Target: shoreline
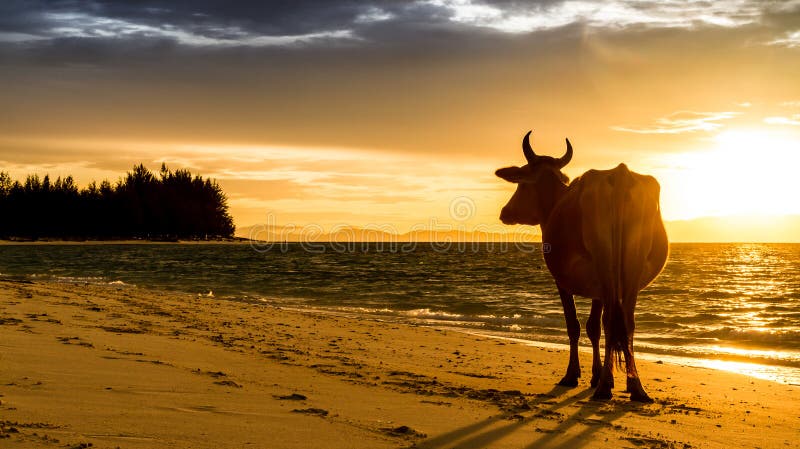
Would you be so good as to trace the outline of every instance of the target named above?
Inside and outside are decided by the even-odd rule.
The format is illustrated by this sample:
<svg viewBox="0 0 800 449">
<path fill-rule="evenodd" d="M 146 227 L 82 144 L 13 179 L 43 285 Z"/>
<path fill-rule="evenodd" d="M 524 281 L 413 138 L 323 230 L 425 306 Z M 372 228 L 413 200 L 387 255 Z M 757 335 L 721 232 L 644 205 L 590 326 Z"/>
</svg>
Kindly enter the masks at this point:
<svg viewBox="0 0 800 449">
<path fill-rule="evenodd" d="M 243 302 L 226 301 L 173 292 L 110 286 L 0 281 L 0 341 L 3 347 L 0 374 L 0 436 L 19 447 L 74 447 L 89 443 L 98 448 L 200 447 L 343 448 L 425 448 L 644 447 L 667 448 L 787 447 L 796 443 L 800 400 L 799 388 L 721 371 L 640 361 L 639 368 L 645 388 L 657 402 L 648 405 L 629 402 L 621 387 L 625 381 L 619 372 L 612 401 L 590 402 L 587 354 L 580 356 L 585 375 L 576 389 L 554 386 L 567 363 L 566 352 L 430 327 L 359 317 L 325 315 Z"/>
<path fill-rule="evenodd" d="M 729 360 L 673 355 L 642 351 L 635 352 L 637 359 L 646 360 L 650 362 L 668 364 L 688 368 L 705 368 L 729 373 L 738 374 L 745 376 L 789 386 L 800 387 L 800 369 L 777 364 L 773 365 Z M 463 331 L 467 334 L 517 342 L 528 346 L 550 348 L 565 352 L 569 350 L 570 345 L 496 335 L 489 333 Z M 586 354 L 591 354 L 591 346 L 581 345 L 579 351 Z M 459 331 L 455 327 L 452 331 Z"/>
<path fill-rule="evenodd" d="M 680 355 L 640 350 L 636 352 L 637 358 L 656 363 L 664 363 L 682 367 L 705 368 L 737 374 L 790 386 L 800 387 L 800 368 L 779 364 L 758 363 L 750 361 L 725 359 L 722 353 L 720 358 L 693 357 L 688 355 Z M 423 326 L 460 333 L 470 336 L 478 336 L 491 339 L 514 342 L 531 347 L 557 350 L 565 353 L 569 351 L 569 344 L 536 339 L 534 335 L 529 338 L 513 336 L 514 332 L 502 331 L 484 331 L 450 325 L 446 322 L 436 323 L 437 319 L 410 318 L 397 315 L 397 311 L 386 309 L 385 313 L 365 312 L 361 313 L 329 307 L 303 306 L 285 306 L 277 304 L 268 305 L 293 311 L 317 313 L 356 318 L 360 315 L 368 318 L 379 319 L 391 318 L 394 323 Z M 579 351 L 584 354 L 591 354 L 592 350 L 588 342 L 580 342 Z M 227 299 L 236 302 L 240 299 Z"/>
<path fill-rule="evenodd" d="M 232 244 L 248 244 L 255 243 L 255 241 L 242 238 L 232 238 L 228 240 L 224 239 L 214 240 L 179 240 L 175 241 L 157 240 L 124 239 L 116 240 L 20 240 L 4 240 L 0 239 L 0 245 L 6 246 L 21 245 L 19 246 L 30 245 L 159 245 L 178 244 L 182 245 L 187 244 L 199 245 Z"/>
<path fill-rule="evenodd" d="M 339 246 L 352 244 L 359 245 L 423 244 L 484 244 L 491 245 L 519 243 L 541 245 L 542 241 L 524 241 L 520 242 L 512 241 L 478 240 L 467 239 L 463 240 L 418 240 L 410 239 L 400 240 L 396 239 L 382 240 L 289 240 L 285 241 L 279 240 L 257 240 L 244 237 L 233 237 L 229 239 L 197 240 L 178 240 L 174 241 L 133 239 L 106 240 L 12 240 L 0 239 L 0 245 L 51 245 L 116 244 L 238 244 L 242 243 L 246 244 L 278 246 L 283 245 L 318 245 L 318 244 Z M 800 241 L 697 241 L 687 240 L 685 241 L 670 241 L 669 244 L 684 245 L 800 245 Z"/>
<path fill-rule="evenodd" d="M 362 318 L 384 320 L 406 325 L 417 325 L 463 333 L 462 334 L 515 342 L 529 346 L 568 351 L 568 344 L 536 338 L 537 334 L 529 334 L 529 338 L 517 336 L 516 332 L 496 329 L 485 331 L 478 327 L 458 326 L 449 321 L 436 318 L 441 312 L 433 312 L 435 317 L 419 317 L 415 315 L 406 316 L 404 310 L 363 308 L 293 304 L 272 298 L 249 298 L 236 295 L 215 296 L 207 294 L 129 284 L 122 281 L 94 282 L 81 278 L 49 279 L 38 279 L 34 277 L 31 282 L 59 285 L 83 283 L 99 287 L 118 287 L 193 295 L 239 303 L 253 304 L 284 309 L 301 313 L 315 313 L 353 318 Z M 707 357 L 665 352 L 651 351 L 646 346 L 636 352 L 639 358 L 658 363 L 667 363 L 683 367 L 706 368 L 738 374 L 791 386 L 800 386 L 800 368 L 782 363 L 776 358 L 774 363 L 763 363 L 755 362 L 745 356 L 736 356 L 740 352 L 747 353 L 748 349 L 730 348 L 726 351 L 719 352 L 719 357 Z M 583 335 L 578 350 L 586 354 L 591 354 L 591 347 Z M 0 273 L 0 281 L 12 281 L 16 276 Z"/>
</svg>

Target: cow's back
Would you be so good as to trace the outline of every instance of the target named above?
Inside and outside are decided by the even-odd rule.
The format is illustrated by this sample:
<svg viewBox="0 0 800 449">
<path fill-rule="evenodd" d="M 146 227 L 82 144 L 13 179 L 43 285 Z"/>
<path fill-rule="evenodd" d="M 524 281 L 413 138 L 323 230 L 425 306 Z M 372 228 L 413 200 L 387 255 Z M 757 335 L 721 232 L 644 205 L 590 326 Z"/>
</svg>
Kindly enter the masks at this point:
<svg viewBox="0 0 800 449">
<path fill-rule="evenodd" d="M 575 294 L 596 298 L 604 296 L 620 297 L 634 290 L 638 292 L 653 280 L 662 269 L 667 257 L 668 245 L 660 213 L 659 199 L 660 187 L 653 177 L 631 172 L 623 163 L 611 170 L 590 170 L 570 184 L 569 190 L 556 206 L 548 221 L 543 239 L 549 245 L 550 251 L 545 257 L 547 264 L 560 286 Z"/>
</svg>

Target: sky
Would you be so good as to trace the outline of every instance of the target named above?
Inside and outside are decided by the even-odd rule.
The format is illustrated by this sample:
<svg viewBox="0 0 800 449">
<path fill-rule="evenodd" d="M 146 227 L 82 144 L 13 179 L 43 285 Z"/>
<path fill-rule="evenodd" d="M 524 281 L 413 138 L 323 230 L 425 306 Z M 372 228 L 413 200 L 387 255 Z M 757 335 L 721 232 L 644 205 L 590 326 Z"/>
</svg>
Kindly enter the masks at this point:
<svg viewBox="0 0 800 449">
<path fill-rule="evenodd" d="M 139 161 L 157 171 L 162 162 L 215 178 L 226 192 L 237 227 L 263 223 L 330 226 L 391 226 L 400 233 L 419 226 L 492 226 L 500 230 L 499 211 L 515 189 L 493 175 L 496 168 L 524 163 L 520 148 L 521 137 L 531 128 L 537 153 L 561 156 L 568 136 L 576 154 L 564 172 L 573 178 L 590 168 L 605 169 L 624 161 L 634 171 L 655 175 L 662 187 L 662 212 L 667 221 L 713 216 L 766 221 L 776 216 L 800 215 L 800 176 L 800 1 L 503 1 L 454 0 L 382 1 L 331 0 L 323 1 L 5 1 L 0 5 L 0 168 L 19 178 L 27 174 L 74 175 L 79 184 L 117 178 Z M 786 234 L 800 240 L 800 229 L 789 229 Z"/>
</svg>

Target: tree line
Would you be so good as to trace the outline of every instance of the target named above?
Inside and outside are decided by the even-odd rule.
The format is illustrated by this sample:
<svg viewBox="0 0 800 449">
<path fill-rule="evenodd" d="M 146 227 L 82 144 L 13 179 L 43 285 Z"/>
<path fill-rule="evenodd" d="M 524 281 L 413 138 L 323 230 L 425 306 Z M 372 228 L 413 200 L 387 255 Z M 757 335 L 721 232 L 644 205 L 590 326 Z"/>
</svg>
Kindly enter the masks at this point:
<svg viewBox="0 0 800 449">
<path fill-rule="evenodd" d="M 71 175 L 54 181 L 48 176 L 28 175 L 23 182 L 11 179 L 8 173 L 0 171 L 0 239 L 141 239 L 162 240 L 231 238 L 235 229 L 227 204 L 227 199 L 220 186 L 214 181 L 184 170 L 171 171 L 163 163 L 157 176 L 140 163 L 113 185 L 106 179 L 98 185 L 95 181 L 80 190 Z"/>
</svg>

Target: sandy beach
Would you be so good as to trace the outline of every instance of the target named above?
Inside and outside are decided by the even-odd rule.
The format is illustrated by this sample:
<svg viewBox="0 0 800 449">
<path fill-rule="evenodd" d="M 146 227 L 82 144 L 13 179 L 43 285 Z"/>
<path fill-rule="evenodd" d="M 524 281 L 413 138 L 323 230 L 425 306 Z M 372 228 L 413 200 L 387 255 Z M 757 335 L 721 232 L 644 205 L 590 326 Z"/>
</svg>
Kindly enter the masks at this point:
<svg viewBox="0 0 800 449">
<path fill-rule="evenodd" d="M 656 403 L 645 405 L 629 402 L 625 393 L 617 389 L 611 402 L 590 402 L 588 354 L 583 354 L 584 375 L 578 388 L 555 387 L 568 359 L 563 351 L 465 334 L 460 332 L 308 310 L 296 310 L 130 287 L 0 281 L 0 447 L 190 448 L 556 448 L 599 447 L 662 448 L 797 447 L 800 436 L 800 388 L 729 373 L 641 360 L 642 381 Z M 622 374 L 618 372 L 616 385 L 624 385 Z"/>
</svg>

